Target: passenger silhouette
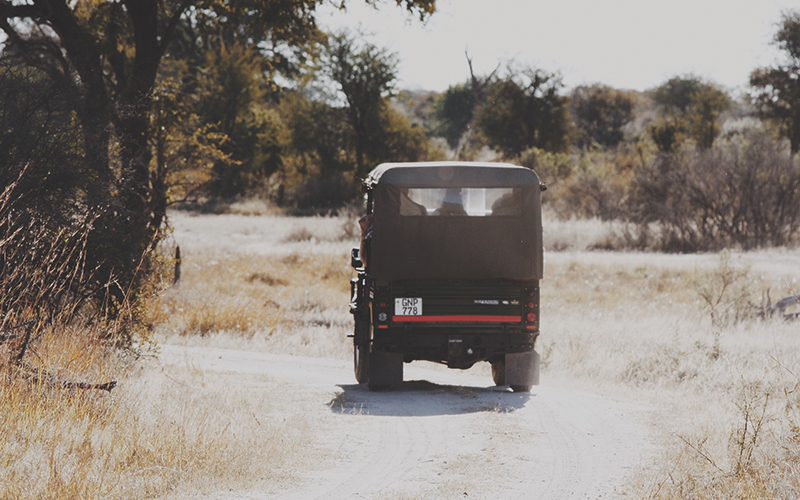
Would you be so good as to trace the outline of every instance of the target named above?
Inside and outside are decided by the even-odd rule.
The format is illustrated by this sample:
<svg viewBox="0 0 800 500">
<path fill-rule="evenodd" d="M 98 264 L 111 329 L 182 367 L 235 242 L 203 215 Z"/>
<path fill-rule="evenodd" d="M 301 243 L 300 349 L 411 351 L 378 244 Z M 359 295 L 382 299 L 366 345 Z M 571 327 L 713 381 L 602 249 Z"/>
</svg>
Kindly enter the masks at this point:
<svg viewBox="0 0 800 500">
<path fill-rule="evenodd" d="M 448 188 L 446 191 L 442 204 L 434 213 L 436 215 L 468 215 L 464 208 L 461 193 L 461 188 Z"/>
</svg>

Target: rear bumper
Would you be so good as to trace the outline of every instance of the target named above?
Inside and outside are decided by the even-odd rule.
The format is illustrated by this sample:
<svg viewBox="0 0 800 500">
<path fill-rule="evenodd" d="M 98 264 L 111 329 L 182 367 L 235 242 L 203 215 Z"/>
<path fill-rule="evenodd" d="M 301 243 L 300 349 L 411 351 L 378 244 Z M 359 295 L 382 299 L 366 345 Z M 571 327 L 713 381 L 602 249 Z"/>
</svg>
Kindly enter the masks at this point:
<svg viewBox="0 0 800 500">
<path fill-rule="evenodd" d="M 376 330 L 374 334 L 372 351 L 403 354 L 404 361 L 424 360 L 447 364 L 451 368 L 469 368 L 477 362 L 498 359 L 507 353 L 532 352 L 538 332 L 512 331 L 504 331 L 500 329 L 454 327 L 414 328 L 409 325 L 407 327 Z"/>
<path fill-rule="evenodd" d="M 521 323 L 523 316 L 515 315 L 423 315 L 421 316 L 392 316 L 393 323 Z"/>
</svg>

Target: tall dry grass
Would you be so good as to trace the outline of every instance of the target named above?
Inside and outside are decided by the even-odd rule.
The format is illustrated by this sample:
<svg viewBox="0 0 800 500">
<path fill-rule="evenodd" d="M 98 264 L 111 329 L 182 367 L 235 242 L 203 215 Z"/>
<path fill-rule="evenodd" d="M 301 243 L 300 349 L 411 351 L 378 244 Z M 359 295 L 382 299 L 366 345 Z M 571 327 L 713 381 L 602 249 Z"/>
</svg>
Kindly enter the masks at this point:
<svg viewBox="0 0 800 500">
<path fill-rule="evenodd" d="M 210 377 L 203 373 L 159 366 L 154 359 L 141 360 L 121 359 L 81 331 L 70 337 L 58 336 L 45 341 L 37 353 L 45 370 L 79 380 L 114 379 L 120 383 L 111 393 L 56 386 L 45 382 L 5 377 L 0 387 L 0 498 L 85 499 L 126 499 L 153 498 L 186 488 L 195 491 L 230 484 L 246 486 L 260 480 L 277 484 L 290 478 L 302 457 L 291 451 L 307 441 L 308 425 L 301 415 L 287 423 L 279 394 L 285 388 L 265 378 L 242 386 L 236 378 L 222 374 Z"/>
<path fill-rule="evenodd" d="M 93 294 L 88 285 L 93 271 L 85 267 L 85 242 L 91 228 L 90 222 L 77 221 L 74 227 L 52 228 L 34 212 L 14 208 L 13 185 L 0 195 L 0 332 L 0 498 L 19 499 L 130 499 L 159 497 L 188 486 L 192 492 L 231 483 L 239 487 L 263 480 L 273 485 L 291 479 L 303 458 L 294 451 L 308 440 L 309 427 L 302 415 L 288 420 L 281 395 L 286 388 L 264 377 L 241 385 L 237 378 L 221 374 L 210 377 L 201 372 L 160 365 L 148 352 L 148 331 L 132 331 L 142 325 L 129 319 L 146 317 L 149 307 L 147 292 L 140 295 L 142 303 L 116 305 L 124 313 L 116 317 L 104 316 L 103 295 Z M 146 341 L 135 348 L 119 349 L 118 337 Z M 196 328 L 204 328 L 210 321 L 200 318 Z M 155 294 L 164 287 L 155 283 L 149 293 Z M 260 276 L 249 277 L 253 283 L 267 278 Z"/>
</svg>

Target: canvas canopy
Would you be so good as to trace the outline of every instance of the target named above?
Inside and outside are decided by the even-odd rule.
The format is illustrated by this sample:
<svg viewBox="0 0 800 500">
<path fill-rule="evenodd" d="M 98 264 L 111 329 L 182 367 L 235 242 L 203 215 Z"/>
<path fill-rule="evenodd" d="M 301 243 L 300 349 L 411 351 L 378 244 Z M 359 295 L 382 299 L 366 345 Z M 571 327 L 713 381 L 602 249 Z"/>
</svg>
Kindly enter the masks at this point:
<svg viewBox="0 0 800 500">
<path fill-rule="evenodd" d="M 374 220 L 369 261 L 371 276 L 383 280 L 412 279 L 505 279 L 526 280 L 543 278 L 543 266 L 540 185 L 538 176 L 530 169 L 509 164 L 457 162 L 381 164 L 373 170 L 364 184 L 372 192 Z"/>
</svg>

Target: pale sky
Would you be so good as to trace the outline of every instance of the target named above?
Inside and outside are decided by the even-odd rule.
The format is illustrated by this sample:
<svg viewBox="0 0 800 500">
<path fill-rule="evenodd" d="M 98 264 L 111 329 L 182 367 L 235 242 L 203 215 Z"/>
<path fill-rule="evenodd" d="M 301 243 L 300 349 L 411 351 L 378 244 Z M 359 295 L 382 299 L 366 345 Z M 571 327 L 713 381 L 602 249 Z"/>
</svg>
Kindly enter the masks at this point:
<svg viewBox="0 0 800 500">
<path fill-rule="evenodd" d="M 486 76 L 501 62 L 511 61 L 561 73 L 568 88 L 581 84 L 599 82 L 618 88 L 643 90 L 657 86 L 673 76 L 691 73 L 722 85 L 734 92 L 745 88 L 751 71 L 757 67 L 774 64 L 778 51 L 770 44 L 783 10 L 800 8 L 799 0 L 437 0 L 438 10 L 425 24 L 407 15 L 390 0 L 384 0 L 376 11 L 360 0 L 349 0 L 347 13 L 339 13 L 329 7 L 318 11 L 318 23 L 330 29 L 362 27 L 364 31 L 374 34 L 370 43 L 387 48 L 399 55 L 399 88 L 441 91 L 468 78 L 469 72 L 464 52 L 468 50 L 477 74 Z"/>
</svg>

